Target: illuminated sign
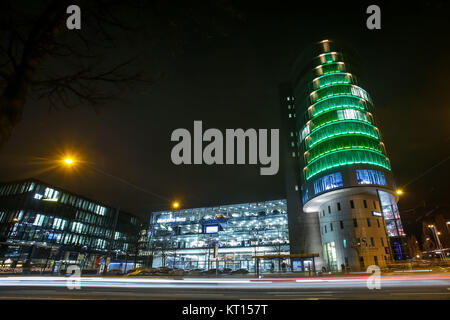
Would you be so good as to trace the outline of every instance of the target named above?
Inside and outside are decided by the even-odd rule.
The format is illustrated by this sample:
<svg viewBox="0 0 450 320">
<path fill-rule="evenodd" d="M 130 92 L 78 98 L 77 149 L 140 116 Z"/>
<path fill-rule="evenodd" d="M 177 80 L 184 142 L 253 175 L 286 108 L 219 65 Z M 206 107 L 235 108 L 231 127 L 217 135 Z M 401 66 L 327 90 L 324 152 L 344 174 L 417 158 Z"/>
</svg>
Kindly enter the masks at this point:
<svg viewBox="0 0 450 320">
<path fill-rule="evenodd" d="M 35 199 L 41 200 L 43 197 L 43 195 L 39 194 L 36 193 L 34 196 Z"/>
<path fill-rule="evenodd" d="M 380 212 L 372 211 L 372 215 L 375 216 L 381 217 L 382 215 L 382 213 Z"/>
<path fill-rule="evenodd" d="M 219 230 L 219 226 L 217 225 L 213 225 L 215 226 L 206 226 L 205 229 L 205 233 L 217 233 Z"/>
<path fill-rule="evenodd" d="M 185 222 L 186 220 L 186 218 L 184 217 L 178 217 L 174 218 L 162 218 L 157 220 L 157 223 L 163 223 L 180 222 Z"/>
</svg>

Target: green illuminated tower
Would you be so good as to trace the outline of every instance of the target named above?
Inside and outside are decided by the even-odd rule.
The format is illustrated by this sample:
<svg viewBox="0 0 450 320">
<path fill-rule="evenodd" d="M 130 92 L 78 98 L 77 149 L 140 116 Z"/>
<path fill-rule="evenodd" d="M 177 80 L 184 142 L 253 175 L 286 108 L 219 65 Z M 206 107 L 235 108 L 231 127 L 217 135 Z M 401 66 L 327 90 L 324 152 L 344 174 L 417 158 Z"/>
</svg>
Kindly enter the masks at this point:
<svg viewBox="0 0 450 320">
<path fill-rule="evenodd" d="M 395 192 L 395 184 L 392 178 L 390 162 L 379 130 L 374 119 L 374 108 L 372 99 L 357 78 L 358 68 L 350 51 L 337 46 L 335 42 L 323 39 L 297 61 L 294 67 L 292 86 L 292 97 L 295 107 L 289 115 L 295 123 L 296 152 L 292 153 L 298 164 L 298 180 L 303 208 L 298 220 L 303 229 L 314 227 L 319 230 L 315 233 L 310 231 L 310 241 L 317 244 L 319 236 L 325 265 L 330 270 L 340 270 L 345 266 L 355 270 L 363 270 L 373 264 L 383 266 L 399 252 L 392 252 L 390 243 L 404 236 L 397 205 L 398 198 Z"/>
</svg>

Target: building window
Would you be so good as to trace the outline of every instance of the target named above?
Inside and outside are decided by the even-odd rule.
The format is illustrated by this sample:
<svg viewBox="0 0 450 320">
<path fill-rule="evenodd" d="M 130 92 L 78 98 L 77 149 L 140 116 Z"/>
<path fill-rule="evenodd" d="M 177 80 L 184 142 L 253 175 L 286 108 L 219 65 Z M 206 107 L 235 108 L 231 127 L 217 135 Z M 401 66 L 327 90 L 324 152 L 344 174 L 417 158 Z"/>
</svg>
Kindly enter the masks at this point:
<svg viewBox="0 0 450 320">
<path fill-rule="evenodd" d="M 333 231 L 333 225 L 334 224 L 330 223 L 330 231 Z"/>
<path fill-rule="evenodd" d="M 331 206 L 328 206 L 328 213 L 331 214 Z"/>
<path fill-rule="evenodd" d="M 380 238 L 381 244 L 384 248 L 384 239 L 382 237 Z"/>
<path fill-rule="evenodd" d="M 354 227 L 357 227 L 358 226 L 357 221 L 357 220 L 355 217 L 353 220 Z"/>
<path fill-rule="evenodd" d="M 352 200 L 350 200 L 350 205 L 353 210 L 354 207 L 354 201 Z"/>
<path fill-rule="evenodd" d="M 378 227 L 379 228 L 380 228 L 380 224 L 379 219 L 376 219 Z"/>
<path fill-rule="evenodd" d="M 383 172 L 378 171 L 374 170 L 356 170 L 356 173 L 358 184 L 368 184 L 387 185 L 385 177 Z"/>
<path fill-rule="evenodd" d="M 308 188 L 306 188 L 302 197 L 303 203 L 304 204 L 308 201 L 309 197 L 309 193 Z M 298 186 L 296 186 L 296 190 L 298 191 Z"/>
<path fill-rule="evenodd" d="M 327 233 L 327 226 L 325 224 L 324 228 L 324 232 Z"/>
<path fill-rule="evenodd" d="M 301 133 L 301 138 L 299 138 L 303 141 L 310 133 L 310 128 L 309 124 L 306 124 Z"/>
<path fill-rule="evenodd" d="M 374 209 L 377 209 L 376 203 L 377 202 L 373 201 Z"/>
<path fill-rule="evenodd" d="M 363 200 L 364 208 L 367 208 L 367 201 L 365 200 Z"/>
<path fill-rule="evenodd" d="M 374 248 L 375 245 L 374 238 L 372 237 L 370 238 L 371 242 L 371 244 Z"/>
<path fill-rule="evenodd" d="M 337 204 L 337 210 L 340 211 L 341 210 L 341 206 L 339 201 Z"/>
<path fill-rule="evenodd" d="M 314 190 L 315 194 L 317 194 L 327 190 L 335 189 L 335 188 L 343 186 L 342 174 L 339 172 L 331 174 L 330 174 L 320 178 L 314 181 Z"/>
<path fill-rule="evenodd" d="M 378 265 L 378 260 L 377 256 L 374 256 L 374 259 L 375 265 Z"/>
<path fill-rule="evenodd" d="M 371 223 L 370 218 L 367 218 L 367 221 L 368 227 L 371 227 Z"/>
<path fill-rule="evenodd" d="M 340 222 L 340 228 L 343 229 L 344 229 L 344 225 L 342 219 Z"/>
<path fill-rule="evenodd" d="M 346 248 L 347 248 L 347 243 L 346 239 L 343 239 L 343 247 Z"/>
</svg>

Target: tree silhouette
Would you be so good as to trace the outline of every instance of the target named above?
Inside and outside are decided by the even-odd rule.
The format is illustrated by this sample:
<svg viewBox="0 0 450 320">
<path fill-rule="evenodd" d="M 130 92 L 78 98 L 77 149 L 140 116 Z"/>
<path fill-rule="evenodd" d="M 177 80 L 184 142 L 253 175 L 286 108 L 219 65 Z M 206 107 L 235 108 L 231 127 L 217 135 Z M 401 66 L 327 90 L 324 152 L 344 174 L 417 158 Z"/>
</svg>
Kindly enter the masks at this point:
<svg viewBox="0 0 450 320">
<path fill-rule="evenodd" d="M 129 88 L 140 82 L 147 84 L 156 80 L 145 77 L 138 70 L 138 66 L 132 66 L 138 54 L 116 54 L 121 41 L 137 34 L 146 33 L 148 45 L 165 42 L 169 54 L 180 51 L 192 38 L 207 38 L 226 35 L 231 21 L 243 20 L 241 14 L 233 5 L 226 1 L 213 1 L 202 3 L 133 0 L 123 1 L 111 0 L 43 0 L 34 2 L 19 0 L 2 0 L 0 6 L 0 148 L 9 138 L 14 128 L 21 120 L 25 106 L 30 97 L 37 100 L 43 99 L 48 103 L 49 109 L 63 107 L 70 108 L 87 105 L 92 107 L 97 111 L 109 100 L 118 98 L 125 88 Z M 67 6 L 76 4 L 81 8 L 81 30 L 68 30 L 66 26 Z"/>
</svg>

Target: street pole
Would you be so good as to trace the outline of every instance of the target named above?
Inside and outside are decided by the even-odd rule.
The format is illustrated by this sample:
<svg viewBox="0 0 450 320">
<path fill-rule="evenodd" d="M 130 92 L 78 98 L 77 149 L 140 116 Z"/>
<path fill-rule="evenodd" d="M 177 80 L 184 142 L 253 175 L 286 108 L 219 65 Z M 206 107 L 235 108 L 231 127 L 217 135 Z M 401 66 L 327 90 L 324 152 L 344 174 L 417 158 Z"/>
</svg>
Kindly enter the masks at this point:
<svg viewBox="0 0 450 320">
<path fill-rule="evenodd" d="M 388 248 L 389 252 L 389 255 L 391 263 L 395 262 L 394 261 L 392 250 L 392 247 L 390 241 L 389 235 L 387 230 L 387 226 L 384 214 L 383 207 L 381 200 L 380 193 L 379 195 L 379 191 L 377 188 L 377 194 L 379 202 L 382 219 L 384 227 L 385 234 Z"/>
<path fill-rule="evenodd" d="M 439 237 L 437 233 L 436 227 L 434 224 L 433 226 L 431 229 L 432 229 L 434 236 L 435 237 L 437 246 L 440 252 L 440 256 L 442 260 L 445 260 L 445 256 L 444 255 L 443 250 Z"/>
<path fill-rule="evenodd" d="M 114 240 L 115 240 L 115 235 L 117 224 L 119 213 L 120 208 L 116 208 L 114 221 L 112 230 L 109 243 L 108 246 L 107 256 L 106 256 L 104 269 L 103 271 L 103 275 L 106 275 L 107 270 L 109 265 L 109 261 L 111 254 L 112 249 Z"/>
</svg>

